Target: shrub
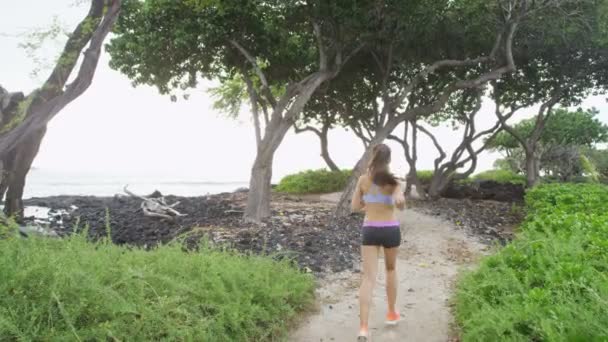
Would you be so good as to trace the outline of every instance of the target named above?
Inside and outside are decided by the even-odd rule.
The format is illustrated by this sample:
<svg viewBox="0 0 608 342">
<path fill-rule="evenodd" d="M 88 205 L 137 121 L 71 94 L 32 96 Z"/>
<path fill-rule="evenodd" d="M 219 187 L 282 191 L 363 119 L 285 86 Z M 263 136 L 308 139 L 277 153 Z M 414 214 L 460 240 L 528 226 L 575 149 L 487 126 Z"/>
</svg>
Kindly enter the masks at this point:
<svg viewBox="0 0 608 342">
<path fill-rule="evenodd" d="M 429 184 L 431 181 L 434 174 L 434 171 L 430 170 L 421 170 L 416 172 L 418 180 L 424 184 Z"/>
<path fill-rule="evenodd" d="M 115 340 L 126 341 L 250 341 L 274 340 L 284 335 L 287 322 L 313 301 L 313 278 L 291 267 L 287 262 L 278 262 L 266 257 L 250 256 L 203 247 L 197 252 L 184 252 L 179 244 L 158 247 L 150 251 L 129 247 L 116 246 L 106 242 L 92 243 L 79 234 L 66 239 L 18 238 L 0 240 L 0 341 L 66 341 L 70 340 L 93 341 Z"/>
<path fill-rule="evenodd" d="M 550 213 L 558 211 L 571 214 L 578 213 L 604 213 L 608 208 L 608 187 L 594 184 L 548 184 L 534 188 L 526 193 L 526 204 L 533 215 L 545 213 Z"/>
<path fill-rule="evenodd" d="M 478 174 L 473 177 L 474 180 L 485 180 L 494 181 L 500 183 L 509 183 L 525 185 L 526 184 L 526 180 L 525 176 L 517 174 L 511 171 L 507 170 L 488 170 Z"/>
<path fill-rule="evenodd" d="M 351 174 L 351 170 L 335 171 L 328 171 L 324 169 L 319 170 L 309 170 L 286 176 L 281 180 L 276 189 L 277 191 L 281 192 L 297 194 L 326 193 L 338 192 L 344 189 Z"/>
<path fill-rule="evenodd" d="M 462 330 L 462 341 L 595 341 L 605 339 L 608 335 L 608 219 L 606 199 L 608 188 L 597 185 L 545 185 L 529 191 L 525 200 L 530 210 L 517 239 L 494 255 L 484 259 L 477 270 L 463 275 L 458 284 L 455 298 L 456 308 L 456 318 Z"/>
</svg>

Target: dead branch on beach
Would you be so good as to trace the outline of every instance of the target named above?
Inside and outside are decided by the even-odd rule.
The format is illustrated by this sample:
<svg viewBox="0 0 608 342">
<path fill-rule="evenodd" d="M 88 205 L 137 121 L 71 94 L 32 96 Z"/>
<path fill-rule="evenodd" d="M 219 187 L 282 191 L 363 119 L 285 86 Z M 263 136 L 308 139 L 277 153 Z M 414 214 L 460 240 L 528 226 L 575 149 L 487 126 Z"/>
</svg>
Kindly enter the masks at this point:
<svg viewBox="0 0 608 342">
<path fill-rule="evenodd" d="M 134 193 L 128 190 L 128 184 L 124 188 L 124 192 L 130 196 L 136 198 L 142 199 L 141 208 L 145 216 L 159 218 L 169 220 L 173 220 L 177 217 L 185 216 L 188 214 L 182 214 L 174 209 L 180 202 L 176 202 L 170 205 L 166 203 L 164 197 L 156 198 L 150 198 L 134 194 Z"/>
</svg>

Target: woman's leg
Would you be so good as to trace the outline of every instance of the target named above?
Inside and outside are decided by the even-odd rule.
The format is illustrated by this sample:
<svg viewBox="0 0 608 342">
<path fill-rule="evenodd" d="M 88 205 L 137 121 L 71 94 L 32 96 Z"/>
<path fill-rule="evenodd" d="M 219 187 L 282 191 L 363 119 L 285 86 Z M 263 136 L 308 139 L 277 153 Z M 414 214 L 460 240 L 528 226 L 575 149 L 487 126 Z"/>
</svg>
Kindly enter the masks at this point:
<svg viewBox="0 0 608 342">
<path fill-rule="evenodd" d="M 359 293 L 360 311 L 360 334 L 367 335 L 368 333 L 368 320 L 372 297 L 373 289 L 376 280 L 378 264 L 378 260 L 379 246 L 367 246 L 365 245 L 361 247 L 362 261 L 363 266 L 362 269 L 362 279 Z"/>
<path fill-rule="evenodd" d="M 395 304 L 396 306 L 397 288 L 397 284 L 396 263 L 398 251 L 398 247 L 393 248 L 384 248 L 384 258 L 386 269 L 386 288 L 389 314 L 396 313 Z"/>
</svg>

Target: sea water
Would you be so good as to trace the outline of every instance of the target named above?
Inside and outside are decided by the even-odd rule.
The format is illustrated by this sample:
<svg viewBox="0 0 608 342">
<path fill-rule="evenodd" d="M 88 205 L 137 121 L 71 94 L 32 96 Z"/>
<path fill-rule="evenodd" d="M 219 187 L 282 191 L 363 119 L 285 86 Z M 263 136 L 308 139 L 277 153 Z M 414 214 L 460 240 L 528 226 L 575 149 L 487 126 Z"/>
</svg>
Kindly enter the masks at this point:
<svg viewBox="0 0 608 342">
<path fill-rule="evenodd" d="M 189 196 L 200 196 L 225 192 L 231 192 L 249 185 L 246 181 L 222 180 L 210 180 L 199 179 L 195 176 L 179 177 L 172 176 L 128 175 L 104 174 L 100 172 L 96 174 L 90 173 L 48 171 L 41 169 L 32 169 L 28 175 L 23 198 L 41 197 L 65 195 L 100 196 L 113 196 L 117 194 L 124 194 L 123 188 L 127 185 L 130 191 L 142 195 L 147 195 L 157 190 L 166 195 Z"/>
</svg>

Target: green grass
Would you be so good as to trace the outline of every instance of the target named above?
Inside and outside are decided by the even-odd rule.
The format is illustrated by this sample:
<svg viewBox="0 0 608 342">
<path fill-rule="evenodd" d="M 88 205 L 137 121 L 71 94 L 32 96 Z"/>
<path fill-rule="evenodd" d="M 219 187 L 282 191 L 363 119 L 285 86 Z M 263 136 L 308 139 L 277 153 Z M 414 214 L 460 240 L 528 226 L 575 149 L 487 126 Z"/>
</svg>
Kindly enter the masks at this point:
<svg viewBox="0 0 608 342">
<path fill-rule="evenodd" d="M 281 180 L 276 189 L 279 192 L 295 194 L 312 194 L 337 192 L 343 190 L 351 174 L 350 170 L 337 171 L 335 172 L 323 169 L 319 170 L 309 170 L 286 176 Z"/>
<path fill-rule="evenodd" d="M 199 252 L 185 252 L 180 244 L 162 246 L 150 251 L 118 246 L 106 242 L 90 243 L 81 234 L 66 239 L 20 238 L 5 238 L 0 241 L 0 341 L 238 341 L 270 341 L 283 338 L 289 324 L 298 313 L 308 307 L 313 300 L 314 278 L 295 269 L 286 262 L 278 262 L 266 257 L 248 256 L 202 246 Z"/>
<path fill-rule="evenodd" d="M 455 298 L 456 319 L 460 327 L 463 341 L 604 341 L 608 339 L 608 204 L 608 187 L 596 185 L 582 184 L 578 185 L 545 185 L 529 191 L 526 198 L 528 216 L 515 240 L 495 254 L 484 259 L 477 270 L 464 274 L 459 281 Z"/>
<path fill-rule="evenodd" d="M 511 171 L 505 170 L 488 170 L 478 174 L 473 177 L 474 180 L 481 180 L 494 181 L 500 183 L 508 183 L 526 185 L 526 177 L 522 175 L 519 175 Z"/>
</svg>

